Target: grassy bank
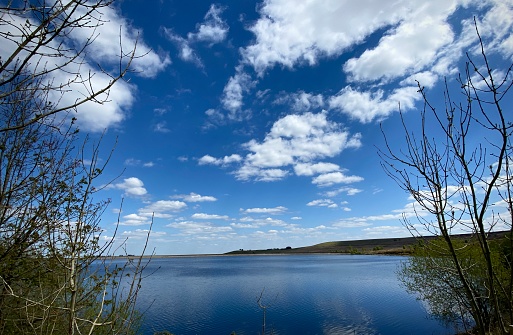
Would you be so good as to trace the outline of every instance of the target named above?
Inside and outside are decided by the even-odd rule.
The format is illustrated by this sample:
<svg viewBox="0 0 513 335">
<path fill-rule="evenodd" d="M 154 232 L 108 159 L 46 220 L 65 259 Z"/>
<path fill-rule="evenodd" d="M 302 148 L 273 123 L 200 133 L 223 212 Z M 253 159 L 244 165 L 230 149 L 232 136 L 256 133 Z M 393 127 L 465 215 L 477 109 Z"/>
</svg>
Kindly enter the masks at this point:
<svg viewBox="0 0 513 335">
<path fill-rule="evenodd" d="M 294 248 L 286 247 L 257 250 L 237 250 L 226 253 L 228 255 L 241 255 L 264 254 L 313 254 L 317 253 L 336 254 L 362 254 L 371 255 L 375 254 L 390 255 L 408 255 L 412 254 L 414 246 L 421 240 L 425 242 L 437 238 L 434 236 L 426 237 L 387 238 L 379 239 L 356 240 L 348 241 L 340 241 L 326 242 L 310 246 Z M 505 232 L 494 232 L 490 234 L 490 238 L 499 238 L 503 236 Z M 459 238 L 466 239 L 472 236 L 468 234 L 456 235 Z"/>
</svg>

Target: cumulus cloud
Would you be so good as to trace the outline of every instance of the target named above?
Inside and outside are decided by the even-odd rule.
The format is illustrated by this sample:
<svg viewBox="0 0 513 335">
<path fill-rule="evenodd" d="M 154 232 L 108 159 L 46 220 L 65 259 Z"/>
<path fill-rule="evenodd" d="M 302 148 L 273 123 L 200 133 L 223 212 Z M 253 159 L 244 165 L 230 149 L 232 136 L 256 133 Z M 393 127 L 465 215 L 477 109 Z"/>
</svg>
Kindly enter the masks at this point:
<svg viewBox="0 0 513 335">
<path fill-rule="evenodd" d="M 299 163 L 294 166 L 294 170 L 297 176 L 312 176 L 316 174 L 328 173 L 330 172 L 339 171 L 340 167 L 336 164 L 330 163 L 326 163 L 320 162 L 322 163 L 314 163 L 316 164 L 308 163 Z"/>
<path fill-rule="evenodd" d="M 274 104 L 280 105 L 285 104 L 291 106 L 292 110 L 296 112 L 311 112 L 312 110 L 322 108 L 325 104 L 323 95 L 319 94 L 312 94 L 302 91 L 290 94 L 282 93 L 276 100 L 275 98 Z"/>
<path fill-rule="evenodd" d="M 202 195 L 191 192 L 190 194 L 186 195 L 177 195 L 172 197 L 174 198 L 181 199 L 186 202 L 212 202 L 217 201 L 217 198 L 216 198 L 212 196 L 202 196 Z"/>
<path fill-rule="evenodd" d="M 456 1 L 437 0 L 425 3 L 408 13 L 398 26 L 388 31 L 381 39 L 375 49 L 367 49 L 360 57 L 349 59 L 344 66 L 344 70 L 349 76 L 352 81 L 368 81 L 387 80 L 398 77 L 402 77 L 408 73 L 419 71 L 432 65 L 437 58 L 439 50 L 453 42 L 454 34 L 450 25 L 446 22 L 448 18 L 457 8 Z"/>
<path fill-rule="evenodd" d="M 359 148 L 361 144 L 359 133 L 352 135 L 338 124 L 328 120 L 326 111 L 318 114 L 309 113 L 288 115 L 276 121 L 262 142 L 253 139 L 245 144 L 244 148 L 250 152 L 244 159 L 243 165 L 234 173 L 239 180 L 273 181 L 282 179 L 289 174 L 289 167 L 293 167 L 297 175 L 310 175 L 339 170 L 338 166 L 330 163 L 316 162 L 317 160 L 336 156 L 346 149 L 351 148 Z"/>
<path fill-rule="evenodd" d="M 325 173 L 313 178 L 312 183 L 317 185 L 321 187 L 324 187 L 342 183 L 345 184 L 353 183 L 363 181 L 363 177 L 352 175 L 348 176 L 341 172 L 332 172 L 330 173 Z"/>
<path fill-rule="evenodd" d="M 292 69 L 299 66 L 311 66 L 317 64 L 320 59 L 336 57 L 357 44 L 367 46 L 361 53 L 345 61 L 341 69 L 352 85 L 341 88 L 337 94 L 327 97 L 300 92 L 279 97 L 275 103 L 289 103 L 294 111 L 308 111 L 328 104 L 331 109 L 339 110 L 353 119 L 364 123 L 387 118 L 390 114 L 399 110 L 399 104 L 404 112 L 413 108 L 420 99 L 415 78 L 422 86 L 431 87 L 442 77 L 454 73 L 457 63 L 464 54 L 463 50 L 472 49 L 476 44 L 476 35 L 472 16 L 477 15 L 478 25 L 488 52 L 498 52 L 509 58 L 513 51 L 513 8 L 501 0 L 488 0 L 478 4 L 463 0 L 436 0 L 428 2 L 417 0 L 412 1 L 402 0 L 393 2 L 366 0 L 355 3 L 346 1 L 330 0 L 319 2 L 311 1 L 303 3 L 299 6 L 292 0 L 266 0 L 259 9 L 260 17 L 248 28 L 255 36 L 255 41 L 241 50 L 242 59 L 241 64 L 252 67 L 261 78 L 276 65 Z M 455 14 L 460 8 L 479 7 L 466 12 L 469 16 L 457 21 L 453 20 Z M 382 36 L 377 43 L 367 38 L 378 31 Z M 390 88 L 389 83 L 397 83 L 400 87 Z M 238 101 L 243 101 L 240 94 Z"/>
<path fill-rule="evenodd" d="M 120 221 L 120 225 L 134 226 L 150 224 L 150 220 L 148 216 L 142 216 L 135 213 L 123 216 L 123 220 Z"/>
<path fill-rule="evenodd" d="M 307 206 L 323 207 L 334 208 L 338 208 L 338 205 L 335 203 L 330 199 L 316 199 L 318 200 L 314 200 L 308 203 L 307 202 Z"/>
<path fill-rule="evenodd" d="M 355 81 L 375 80 L 403 75 L 408 71 L 415 71 L 433 64 L 439 51 L 454 41 L 454 34 L 447 21 L 462 2 L 456 1 L 437 0 L 429 2 L 400 0 L 393 3 L 368 0 L 356 3 L 352 3 L 345 1 L 327 0 L 320 3 L 311 1 L 298 6 L 291 0 L 266 0 L 260 10 L 260 17 L 249 29 L 255 36 L 255 42 L 241 51 L 245 63 L 251 65 L 260 76 L 268 69 L 278 64 L 290 68 L 303 64 L 314 65 L 322 58 L 340 55 L 348 48 L 363 41 L 375 31 L 382 29 L 386 32 L 375 48 L 366 50 L 359 57 L 351 59 L 344 65 L 344 69 Z M 502 15 L 504 20 L 508 15 Z"/>
<path fill-rule="evenodd" d="M 142 196 L 146 194 L 147 194 L 147 190 L 145 189 L 144 184 L 139 178 L 133 177 L 129 177 L 131 178 L 124 179 L 123 182 L 113 184 L 112 186 L 116 188 L 124 191 L 125 195 L 130 196 Z"/>
<path fill-rule="evenodd" d="M 233 155 L 222 157 L 224 158 L 216 158 L 212 156 L 208 155 L 206 155 L 198 159 L 198 164 L 201 165 L 213 165 L 224 166 L 242 161 L 242 157 L 240 155 L 236 154 L 231 154 Z"/>
<path fill-rule="evenodd" d="M 181 201 L 163 200 L 159 200 L 148 205 L 140 209 L 139 210 L 139 214 L 143 216 L 153 216 L 157 218 L 168 218 L 172 217 L 171 213 L 179 212 L 187 207 L 186 203 Z"/>
<path fill-rule="evenodd" d="M 99 92 L 112 84 L 112 78 L 120 74 L 115 72 L 109 73 L 106 69 L 127 65 L 128 59 L 127 54 L 137 46 L 131 68 L 136 76 L 154 77 L 171 63 L 168 56 L 155 53 L 145 42 L 140 31 L 134 27 L 113 7 L 99 8 L 92 16 L 88 16 L 89 21 L 83 23 L 81 28 L 71 29 L 65 37 L 46 41 L 39 50 L 41 57 L 27 62 L 28 70 L 37 73 L 49 72 L 43 80 L 62 89 L 50 90 L 48 100 L 55 102 L 58 109 L 79 103 L 75 117 L 80 128 L 89 131 L 102 131 L 106 128 L 117 125 L 125 119 L 127 110 L 132 106 L 136 90 L 135 85 L 120 80 L 104 93 L 98 95 L 95 101 L 83 101 L 94 92 Z M 0 58 L 9 59 L 22 37 L 19 32 L 24 30 L 27 37 L 38 25 L 29 17 L 16 16 L 12 13 L 9 18 L 11 25 L 4 27 L 4 32 L 12 37 L 0 42 Z M 87 44 L 87 48 L 80 58 L 80 62 L 65 62 L 75 55 L 71 52 Z M 80 16 L 86 14 L 84 7 L 78 6 L 71 19 L 78 20 Z M 17 55 L 21 61 L 29 55 L 25 50 Z M 120 60 L 120 50 L 124 50 L 125 58 Z M 104 101 L 100 109 L 96 101 Z M 57 58 L 54 50 L 61 50 Z"/>
<path fill-rule="evenodd" d="M 346 195 L 351 196 L 352 196 L 361 192 L 363 190 L 352 187 L 343 187 L 333 190 L 324 192 L 323 195 L 327 197 L 334 197 L 342 193 L 346 193 Z"/>
<path fill-rule="evenodd" d="M 387 117 L 394 112 L 398 111 L 400 106 L 405 111 L 411 109 L 415 106 L 415 102 L 422 98 L 418 91 L 418 87 L 414 86 L 410 86 L 400 87 L 387 94 L 384 89 L 361 91 L 354 89 L 350 86 L 347 86 L 334 96 L 330 97 L 329 102 L 330 108 L 337 110 L 349 116 L 350 118 L 355 119 L 363 123 L 367 123 L 376 120 L 381 120 Z"/>
<path fill-rule="evenodd" d="M 213 44 L 222 42 L 226 39 L 229 29 L 228 25 L 221 17 L 221 15 L 224 10 L 225 9 L 215 4 L 212 4 L 210 8 L 206 14 L 204 18 L 204 22 L 198 25 L 197 26 L 197 33 L 188 33 L 188 40 L 194 40 L 201 41 Z"/>
<path fill-rule="evenodd" d="M 408 8 L 415 6 L 408 2 L 403 5 L 397 3 L 366 1 L 356 3 L 334 0 L 327 0 L 320 3 L 312 1 L 306 2 L 298 6 L 296 1 L 289 0 L 275 1 L 267 0 L 259 10 L 261 16 L 249 30 L 255 34 L 256 42 L 242 50 L 244 61 L 252 66 L 261 76 L 268 68 L 277 64 L 291 68 L 297 64 L 317 64 L 319 57 L 328 57 L 341 54 L 345 49 L 362 40 L 377 29 L 397 23 L 407 14 Z"/>
<path fill-rule="evenodd" d="M 221 158 L 206 155 L 198 159 L 198 165 L 210 165 L 227 166 L 232 163 L 241 163 L 233 173 L 238 180 L 246 181 L 250 180 L 268 182 L 281 180 L 289 175 L 293 169 L 297 176 L 310 176 L 342 171 L 338 165 L 331 163 L 319 161 L 328 158 L 338 156 L 343 150 L 351 148 L 358 149 L 361 145 L 361 133 L 352 134 L 339 124 L 328 120 L 326 111 L 317 114 L 313 113 L 294 114 L 288 115 L 276 121 L 262 141 L 252 139 L 241 147 L 249 152 L 245 157 L 235 154 Z M 354 177 L 337 182 L 347 183 L 361 180 Z M 325 182 L 315 182 L 324 186 Z"/>
<path fill-rule="evenodd" d="M 287 208 L 282 206 L 277 206 L 279 207 L 269 208 L 254 208 L 242 209 L 241 207 L 240 211 L 244 213 L 262 214 L 266 214 L 277 215 L 282 214 L 287 211 Z"/>
<path fill-rule="evenodd" d="M 142 38 L 142 31 L 135 28 L 124 18 L 123 18 L 115 7 L 101 7 L 98 14 L 93 16 L 93 22 L 88 22 L 83 24 L 90 26 L 98 23 L 98 27 L 94 33 L 95 38 L 88 50 L 87 54 L 92 57 L 98 60 L 107 60 L 113 63 L 119 62 L 120 46 L 112 41 L 120 41 L 122 49 L 126 52 L 133 49 L 137 43 L 135 58 L 132 62 L 133 69 L 138 75 L 146 77 L 153 77 L 171 63 L 168 55 L 160 55 L 156 53 L 146 44 Z M 72 29 L 69 36 L 79 42 L 83 42 L 91 37 L 92 31 L 87 29 Z M 86 8 L 80 7 L 76 15 L 84 15 Z"/>
</svg>

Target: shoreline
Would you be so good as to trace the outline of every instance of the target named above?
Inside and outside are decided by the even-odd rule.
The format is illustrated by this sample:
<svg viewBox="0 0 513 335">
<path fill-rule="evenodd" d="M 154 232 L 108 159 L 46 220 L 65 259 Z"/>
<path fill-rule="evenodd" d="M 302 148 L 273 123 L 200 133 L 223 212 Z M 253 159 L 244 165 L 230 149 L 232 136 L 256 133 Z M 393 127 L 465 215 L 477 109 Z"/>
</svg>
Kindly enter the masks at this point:
<svg viewBox="0 0 513 335">
<path fill-rule="evenodd" d="M 340 241 L 326 242 L 310 246 L 293 248 L 287 247 L 266 249 L 248 250 L 240 249 L 218 254 L 210 254 L 156 255 L 143 255 L 142 259 L 156 258 L 182 258 L 232 256 L 293 255 L 307 255 L 311 254 L 330 255 L 369 255 L 408 256 L 413 254 L 414 248 L 420 241 L 427 242 L 440 237 L 437 236 L 388 238 L 376 239 Z M 124 258 L 135 259 L 142 256 L 128 254 L 130 255 L 117 255 L 105 256 L 106 258 L 119 259 Z M 502 238 L 506 231 L 489 233 L 489 239 Z M 456 238 L 471 239 L 472 234 L 461 234 L 452 236 Z"/>
</svg>

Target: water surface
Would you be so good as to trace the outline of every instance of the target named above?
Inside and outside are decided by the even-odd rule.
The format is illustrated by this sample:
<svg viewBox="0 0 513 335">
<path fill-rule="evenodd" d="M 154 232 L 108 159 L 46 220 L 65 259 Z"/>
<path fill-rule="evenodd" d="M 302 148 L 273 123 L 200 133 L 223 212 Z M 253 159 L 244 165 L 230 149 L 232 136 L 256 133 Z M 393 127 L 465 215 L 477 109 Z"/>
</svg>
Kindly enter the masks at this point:
<svg viewBox="0 0 513 335">
<path fill-rule="evenodd" d="M 454 334 L 454 330 L 446 328 L 428 315 L 422 304 L 406 292 L 396 277 L 396 270 L 404 257 L 348 255 L 280 255 L 276 256 L 226 256 L 167 258 L 154 258 L 145 272 L 149 273 L 158 270 L 144 280 L 138 301 L 139 308 L 146 311 L 142 332 L 149 335 L 157 331 L 167 330 L 176 335 L 199 334 L 229 334 L 234 330 L 237 335 L 252 334 L 261 334 L 263 311 L 256 301 L 262 293 L 261 305 L 266 306 L 266 334 L 440 334 Z"/>
</svg>

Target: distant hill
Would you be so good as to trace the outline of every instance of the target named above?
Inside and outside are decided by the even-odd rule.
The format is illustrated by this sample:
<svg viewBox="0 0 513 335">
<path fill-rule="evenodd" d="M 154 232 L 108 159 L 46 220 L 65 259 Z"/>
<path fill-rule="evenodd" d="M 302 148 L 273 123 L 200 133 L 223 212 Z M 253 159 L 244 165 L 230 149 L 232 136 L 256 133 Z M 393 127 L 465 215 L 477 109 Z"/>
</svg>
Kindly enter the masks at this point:
<svg viewBox="0 0 513 335">
<path fill-rule="evenodd" d="M 401 255 L 406 255 L 411 254 L 413 246 L 421 240 L 428 241 L 438 237 L 433 236 L 425 237 L 388 238 L 380 239 L 357 240 L 347 241 L 326 242 L 310 246 L 294 248 L 287 247 L 261 250 L 237 250 L 226 253 L 228 255 L 263 254 L 298 254 L 321 253 L 361 254 L 378 254 Z M 492 232 L 489 237 L 493 239 L 503 237 L 506 232 Z M 472 238 L 470 234 L 457 235 L 457 237 L 465 239 Z"/>
</svg>

